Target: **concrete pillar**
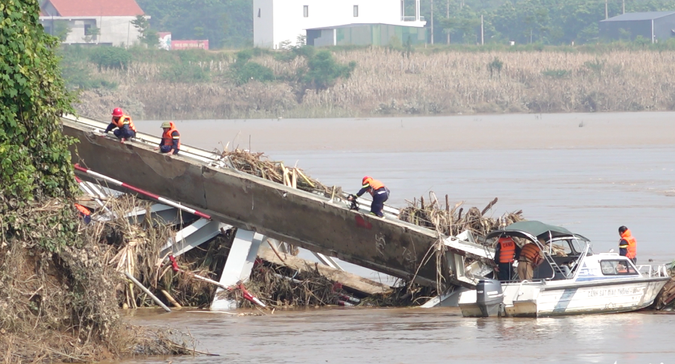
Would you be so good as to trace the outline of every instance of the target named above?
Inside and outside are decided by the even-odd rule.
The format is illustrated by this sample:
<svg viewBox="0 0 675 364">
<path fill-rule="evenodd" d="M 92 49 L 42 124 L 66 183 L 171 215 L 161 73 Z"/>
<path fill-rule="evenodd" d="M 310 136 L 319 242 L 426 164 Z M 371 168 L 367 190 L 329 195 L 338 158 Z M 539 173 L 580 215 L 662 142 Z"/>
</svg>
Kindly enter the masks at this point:
<svg viewBox="0 0 675 364">
<path fill-rule="evenodd" d="M 248 280 L 260 246 L 265 237 L 261 234 L 246 230 L 241 229 L 237 229 L 235 237 L 219 282 L 225 287 L 229 287 L 235 285 L 240 281 L 244 281 Z M 211 310 L 230 310 L 238 308 L 235 300 L 218 298 L 222 288 L 218 288 L 213 301 L 210 307 Z"/>
</svg>

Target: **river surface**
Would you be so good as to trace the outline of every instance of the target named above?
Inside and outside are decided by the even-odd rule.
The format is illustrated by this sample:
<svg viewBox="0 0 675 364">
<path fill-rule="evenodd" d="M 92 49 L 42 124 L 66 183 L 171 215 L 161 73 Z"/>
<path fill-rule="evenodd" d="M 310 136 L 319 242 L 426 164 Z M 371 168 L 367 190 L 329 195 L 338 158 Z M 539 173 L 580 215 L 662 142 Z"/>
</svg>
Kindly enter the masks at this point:
<svg viewBox="0 0 675 364">
<path fill-rule="evenodd" d="M 506 115 L 409 118 L 305 120 L 198 120 L 177 122 L 184 143 L 210 150 L 237 147 L 265 152 L 270 158 L 297 166 L 326 185 L 337 185 L 356 193 L 365 174 L 385 182 L 392 192 L 389 204 L 403 208 L 408 200 L 435 193 L 443 202 L 447 194 L 452 205 L 463 200 L 465 210 L 474 205 L 482 209 L 496 196 L 499 200 L 489 213 L 494 217 L 521 209 L 525 218 L 562 226 L 590 238 L 595 252 L 618 251 L 618 226 L 627 225 L 638 241 L 638 263 L 666 263 L 675 259 L 675 121 L 675 113 Z M 551 362 L 584 363 L 675 363 L 675 315 L 637 313 L 534 319 L 463 319 L 456 308 L 430 309 L 347 309 L 343 308 L 273 313 L 265 316 L 234 316 L 230 314 L 186 311 L 163 314 L 139 312 L 128 318 L 134 324 L 161 325 L 189 331 L 198 341 L 197 349 L 221 355 L 217 357 L 157 358 L 142 362 L 207 363 L 402 363 L 422 362 L 493 363 Z M 141 131 L 159 134 L 159 121 L 138 121 L 137 126 Z"/>
</svg>

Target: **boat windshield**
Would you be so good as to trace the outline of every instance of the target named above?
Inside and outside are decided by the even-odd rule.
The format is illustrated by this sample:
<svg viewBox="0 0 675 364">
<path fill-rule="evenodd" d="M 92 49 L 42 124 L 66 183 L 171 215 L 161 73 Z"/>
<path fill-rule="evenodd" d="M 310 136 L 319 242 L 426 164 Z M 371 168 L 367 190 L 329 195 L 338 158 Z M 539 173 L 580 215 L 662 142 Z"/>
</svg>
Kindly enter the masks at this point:
<svg viewBox="0 0 675 364">
<path fill-rule="evenodd" d="M 574 256 L 583 253 L 586 247 L 587 243 L 581 240 L 577 239 L 573 237 L 563 238 L 553 239 L 551 242 L 551 255 L 555 255 Z"/>
<path fill-rule="evenodd" d="M 606 276 L 609 275 L 637 275 L 638 273 L 632 264 L 629 264 L 627 260 L 607 259 L 609 260 L 601 260 L 600 263 L 602 274 Z"/>
</svg>

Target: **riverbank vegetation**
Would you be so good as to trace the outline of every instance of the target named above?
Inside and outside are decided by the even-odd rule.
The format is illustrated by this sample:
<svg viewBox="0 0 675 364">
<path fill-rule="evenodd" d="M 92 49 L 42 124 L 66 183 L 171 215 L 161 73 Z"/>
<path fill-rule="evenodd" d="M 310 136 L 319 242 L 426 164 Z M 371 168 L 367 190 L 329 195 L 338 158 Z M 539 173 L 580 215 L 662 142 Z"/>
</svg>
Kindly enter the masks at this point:
<svg viewBox="0 0 675 364">
<path fill-rule="evenodd" d="M 73 95 L 66 90 L 54 50 L 58 46 L 57 39 L 45 34 L 38 21 L 39 5 L 36 0 L 7 0 L 0 4 L 0 54 L 2 58 L 0 84 L 0 217 L 0 361 L 4 363 L 81 361 L 92 361 L 149 354 L 187 353 L 184 346 L 175 344 L 159 332 L 151 330 L 132 330 L 119 318 L 114 289 L 118 279 L 102 261 L 100 239 L 87 239 L 82 233 L 82 223 L 73 204 L 78 190 L 73 174 L 69 148 L 74 142 L 61 133 L 60 115 L 72 111 Z"/>
<path fill-rule="evenodd" d="M 94 56 L 99 49 L 67 48 L 64 52 L 65 73 L 77 76 L 69 78 L 71 87 L 79 88 L 81 102 L 75 106 L 81 115 L 106 120 L 112 107 L 120 106 L 137 118 L 154 119 L 321 117 L 349 117 L 404 115 L 439 115 L 465 113 L 530 113 L 663 111 L 675 109 L 675 84 L 672 79 L 675 69 L 675 42 L 652 44 L 634 42 L 589 46 L 570 46 L 550 47 L 539 44 L 519 46 L 440 46 L 425 48 L 390 47 L 340 48 L 319 51 L 307 46 L 278 51 L 255 49 L 235 53 L 198 51 L 174 52 L 142 49 L 120 50 L 120 59 L 101 64 Z"/>
</svg>

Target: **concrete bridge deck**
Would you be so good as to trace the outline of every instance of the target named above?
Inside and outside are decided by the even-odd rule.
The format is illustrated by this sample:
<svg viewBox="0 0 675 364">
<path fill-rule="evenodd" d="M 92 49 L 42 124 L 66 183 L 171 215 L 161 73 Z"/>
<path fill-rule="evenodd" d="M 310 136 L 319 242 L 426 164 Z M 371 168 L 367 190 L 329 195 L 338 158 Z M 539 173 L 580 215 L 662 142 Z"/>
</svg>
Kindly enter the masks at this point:
<svg viewBox="0 0 675 364">
<path fill-rule="evenodd" d="M 327 197 L 285 186 L 227 167 L 228 163 L 219 154 L 181 144 L 181 153 L 176 156 L 163 155 L 152 149 L 160 142 L 157 137 L 140 133 L 133 140 L 122 143 L 113 136 L 101 134 L 108 123 L 65 115 L 62 119 L 64 133 L 80 141 L 73 148 L 73 162 L 97 172 L 209 214 L 214 220 L 252 231 L 314 251 L 406 280 L 413 280 L 423 285 L 436 286 L 438 273 L 447 282 L 456 284 L 467 283 L 451 272 L 464 269 L 458 256 L 484 259 L 481 249 L 440 235 L 434 231 L 392 218 L 381 219 L 362 212 L 352 211 L 341 201 L 332 201 Z M 431 259 L 434 242 L 444 239 L 453 256 L 443 260 L 441 272 L 437 273 L 436 259 Z M 459 268 L 447 267 L 454 262 L 461 264 Z"/>
</svg>

